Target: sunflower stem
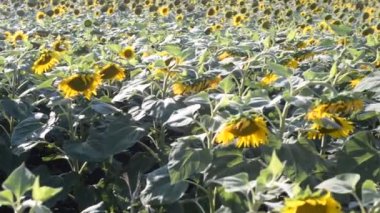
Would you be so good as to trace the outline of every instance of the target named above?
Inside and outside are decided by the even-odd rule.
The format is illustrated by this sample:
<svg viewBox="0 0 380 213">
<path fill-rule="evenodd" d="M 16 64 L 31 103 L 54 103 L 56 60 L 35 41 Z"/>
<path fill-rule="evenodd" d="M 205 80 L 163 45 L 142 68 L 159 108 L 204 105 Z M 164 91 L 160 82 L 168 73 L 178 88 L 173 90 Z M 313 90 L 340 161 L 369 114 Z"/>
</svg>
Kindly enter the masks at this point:
<svg viewBox="0 0 380 213">
<path fill-rule="evenodd" d="M 355 192 L 353 192 L 351 193 L 356 200 L 359 206 L 360 210 L 361 213 L 367 213 L 367 212 L 364 207 L 363 204 L 358 196 Z"/>
<path fill-rule="evenodd" d="M 322 136 L 321 143 L 320 152 L 321 158 L 324 154 L 324 149 L 326 137 L 324 136 Z"/>
</svg>

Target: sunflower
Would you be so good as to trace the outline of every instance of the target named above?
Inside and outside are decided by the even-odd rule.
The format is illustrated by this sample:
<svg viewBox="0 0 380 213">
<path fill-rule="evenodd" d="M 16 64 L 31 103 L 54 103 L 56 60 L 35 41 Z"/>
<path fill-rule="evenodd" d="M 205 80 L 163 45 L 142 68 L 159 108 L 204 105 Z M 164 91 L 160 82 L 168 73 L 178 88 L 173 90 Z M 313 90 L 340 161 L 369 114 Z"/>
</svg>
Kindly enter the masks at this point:
<svg viewBox="0 0 380 213">
<path fill-rule="evenodd" d="M 182 14 L 178 14 L 176 17 L 177 22 L 178 21 L 182 21 L 184 19 L 184 15 Z"/>
<path fill-rule="evenodd" d="M 70 42 L 64 38 L 63 38 L 59 36 L 58 37 L 54 42 L 53 41 L 52 47 L 54 51 L 63 53 L 64 52 L 68 51 L 70 48 Z"/>
<path fill-rule="evenodd" d="M 6 41 L 11 42 L 13 41 L 13 37 L 11 32 L 7 31 L 5 32 L 4 33 L 5 39 Z"/>
<path fill-rule="evenodd" d="M 161 6 L 158 10 L 158 12 L 160 15 L 165 17 L 169 15 L 170 10 L 168 6 L 164 5 L 165 6 Z"/>
<path fill-rule="evenodd" d="M 295 59 L 293 58 L 287 62 L 286 66 L 291 68 L 294 69 L 298 68 L 299 64 L 299 62 Z"/>
<path fill-rule="evenodd" d="M 268 86 L 274 83 L 278 78 L 278 76 L 277 75 L 273 73 L 268 73 L 270 74 L 266 74 L 261 80 L 260 83 L 264 86 Z"/>
<path fill-rule="evenodd" d="M 106 15 L 111 15 L 115 12 L 114 7 L 110 7 L 108 8 L 106 13 L 108 14 Z"/>
<path fill-rule="evenodd" d="M 209 77 L 197 79 L 192 81 L 178 82 L 174 83 L 172 87 L 174 95 L 183 95 L 197 93 L 201 91 L 203 91 L 207 89 L 214 89 L 218 87 L 219 83 L 222 79 L 219 75 L 215 77 Z"/>
<path fill-rule="evenodd" d="M 342 117 L 341 117 L 334 115 L 329 115 L 319 120 L 315 120 L 311 127 L 311 130 L 308 132 L 308 136 L 307 134 L 308 139 L 322 139 L 323 136 L 327 135 L 335 139 L 340 138 L 344 138 L 350 135 L 354 130 L 354 128 L 353 123 Z"/>
<path fill-rule="evenodd" d="M 28 35 L 26 34 L 22 31 L 17 31 L 13 34 L 12 39 L 13 44 L 15 44 L 20 41 L 27 41 L 28 39 Z"/>
<path fill-rule="evenodd" d="M 42 50 L 38 58 L 33 64 L 32 69 L 34 73 L 40 75 L 50 70 L 56 66 L 59 62 L 59 58 L 58 54 L 54 51 L 46 49 Z"/>
<path fill-rule="evenodd" d="M 123 68 L 116 64 L 108 64 L 104 66 L 97 72 L 101 75 L 102 80 L 118 80 L 120 81 L 124 79 L 125 77 L 125 71 Z"/>
<path fill-rule="evenodd" d="M 235 14 L 237 15 L 233 16 L 232 22 L 233 26 L 238 27 L 242 26 L 244 21 L 245 21 L 245 15 L 241 14 Z"/>
<path fill-rule="evenodd" d="M 89 100 L 90 100 L 92 95 L 96 95 L 96 91 L 99 86 L 100 86 L 102 79 L 100 74 L 96 73 L 80 73 L 66 78 L 61 81 L 58 86 L 58 89 L 62 91 L 65 97 L 65 98 L 69 98 L 74 97 L 80 94 L 82 94 Z"/>
<path fill-rule="evenodd" d="M 236 146 L 240 148 L 241 147 L 258 147 L 268 142 L 268 137 L 269 131 L 267 127 L 263 117 L 258 116 L 248 117 L 242 116 L 244 117 L 236 118 L 232 119 L 222 126 L 222 127 L 219 131 L 216 136 L 216 142 L 225 145 L 232 143 L 237 138 Z"/>
<path fill-rule="evenodd" d="M 36 20 L 37 22 L 41 22 L 46 16 L 46 14 L 44 12 L 40 11 L 38 11 L 36 15 Z"/>
<path fill-rule="evenodd" d="M 120 56 L 123 58 L 127 59 L 131 59 L 135 57 L 135 51 L 133 47 L 129 46 L 125 48 L 119 53 L 119 57 Z"/>
<path fill-rule="evenodd" d="M 206 13 L 207 17 L 211 17 L 216 15 L 217 13 L 217 9 L 214 7 L 209 8 L 207 11 L 207 15 Z"/>
<path fill-rule="evenodd" d="M 341 206 L 339 202 L 337 201 L 332 197 L 330 192 L 329 192 L 325 194 L 326 195 L 315 197 L 308 197 L 301 199 L 286 199 L 285 201 L 285 205 L 282 210 L 281 208 L 281 213 L 319 213 L 323 212 L 328 213 L 341 213 Z"/>
</svg>

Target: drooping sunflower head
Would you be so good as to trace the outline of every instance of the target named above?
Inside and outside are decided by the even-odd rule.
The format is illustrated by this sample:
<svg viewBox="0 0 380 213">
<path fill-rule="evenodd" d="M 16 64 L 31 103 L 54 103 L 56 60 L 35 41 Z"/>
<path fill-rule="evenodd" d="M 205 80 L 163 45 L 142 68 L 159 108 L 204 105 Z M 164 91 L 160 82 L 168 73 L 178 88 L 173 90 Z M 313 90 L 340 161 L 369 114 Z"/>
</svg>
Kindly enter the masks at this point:
<svg viewBox="0 0 380 213">
<path fill-rule="evenodd" d="M 158 12 L 160 15 L 165 17 L 169 15 L 170 11 L 170 9 L 167 5 L 163 5 L 165 6 L 160 6 L 162 7 L 158 8 Z"/>
<path fill-rule="evenodd" d="M 59 55 L 54 51 L 46 49 L 42 50 L 38 58 L 33 64 L 32 69 L 34 73 L 40 75 L 48 71 L 49 71 L 56 66 L 59 62 Z"/>
<path fill-rule="evenodd" d="M 108 64 L 102 67 L 98 72 L 103 80 L 118 80 L 120 81 L 124 79 L 125 77 L 125 70 L 117 64 L 111 63 L 112 64 Z"/>
<path fill-rule="evenodd" d="M 205 90 L 209 89 L 213 89 L 217 88 L 222 78 L 218 75 L 219 76 L 207 76 L 201 77 L 197 79 L 183 81 L 179 81 L 173 84 L 172 88 L 175 95 L 186 95 L 198 93 Z"/>
<path fill-rule="evenodd" d="M 115 11 L 114 7 L 110 7 L 108 8 L 106 13 L 108 14 L 106 15 L 112 15 Z"/>
<path fill-rule="evenodd" d="M 101 84 L 102 80 L 101 75 L 97 73 L 79 73 L 64 79 L 59 83 L 58 88 L 63 93 L 65 98 L 71 98 L 79 95 L 80 94 L 84 95 L 88 100 L 90 100 L 92 96 L 97 94 L 97 91 L 96 91 Z"/>
<path fill-rule="evenodd" d="M 60 53 L 68 51 L 70 48 L 70 42 L 68 40 L 64 38 L 59 36 L 53 43 L 52 46 L 53 50 L 57 52 L 62 52 Z"/>
<path fill-rule="evenodd" d="M 119 56 L 125 59 L 129 59 L 127 60 L 134 58 L 135 56 L 135 51 L 133 47 L 129 46 L 125 48 L 119 53 Z"/>
<path fill-rule="evenodd" d="M 253 147 L 258 147 L 268 142 L 268 137 L 269 131 L 263 117 L 257 115 L 255 116 L 243 116 L 236 118 L 232 119 L 223 125 L 221 129 L 218 132 L 216 136 L 216 142 L 221 144 L 226 145 L 230 144 L 236 140 L 236 146 L 240 148 Z"/>
<path fill-rule="evenodd" d="M 335 139 L 348 137 L 354 130 L 354 128 L 353 123 L 349 121 L 345 118 L 334 115 L 329 115 L 319 120 L 315 120 L 310 129 L 310 130 L 307 135 L 308 139 L 321 139 L 325 136 L 329 136 Z"/>
<path fill-rule="evenodd" d="M 329 192 L 324 195 L 315 196 L 311 196 L 299 199 L 285 199 L 285 204 L 283 208 L 281 209 L 281 213 L 323 213 L 321 212 L 330 213 L 340 213 L 342 212 L 340 203 L 333 198 L 331 194 Z"/>
</svg>

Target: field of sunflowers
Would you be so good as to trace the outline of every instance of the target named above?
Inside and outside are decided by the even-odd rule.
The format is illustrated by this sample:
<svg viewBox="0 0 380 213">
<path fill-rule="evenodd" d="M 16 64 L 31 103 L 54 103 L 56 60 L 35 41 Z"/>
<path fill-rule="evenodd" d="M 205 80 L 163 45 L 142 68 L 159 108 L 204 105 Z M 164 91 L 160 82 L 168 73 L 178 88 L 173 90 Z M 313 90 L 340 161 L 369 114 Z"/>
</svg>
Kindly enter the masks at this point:
<svg viewBox="0 0 380 213">
<path fill-rule="evenodd" d="M 0 4 L 0 212 L 34 213 L 63 212 L 200 213 L 280 212 L 285 213 L 330 213 L 347 212 L 380 213 L 380 0 L 84 0 L 2 0 Z"/>
</svg>

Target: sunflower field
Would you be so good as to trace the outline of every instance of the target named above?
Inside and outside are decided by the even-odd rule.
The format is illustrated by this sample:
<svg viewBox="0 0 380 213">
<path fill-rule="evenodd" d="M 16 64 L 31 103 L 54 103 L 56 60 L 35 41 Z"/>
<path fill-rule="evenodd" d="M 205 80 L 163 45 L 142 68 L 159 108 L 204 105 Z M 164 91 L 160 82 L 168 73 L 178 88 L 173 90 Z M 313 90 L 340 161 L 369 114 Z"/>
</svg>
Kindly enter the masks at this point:
<svg viewBox="0 0 380 213">
<path fill-rule="evenodd" d="M 33 213 L 63 212 L 200 213 L 280 212 L 285 213 L 334 213 L 347 212 L 380 213 L 380 0 L 96 0 L 1 0 L 0 5 L 0 212 Z"/>
</svg>

